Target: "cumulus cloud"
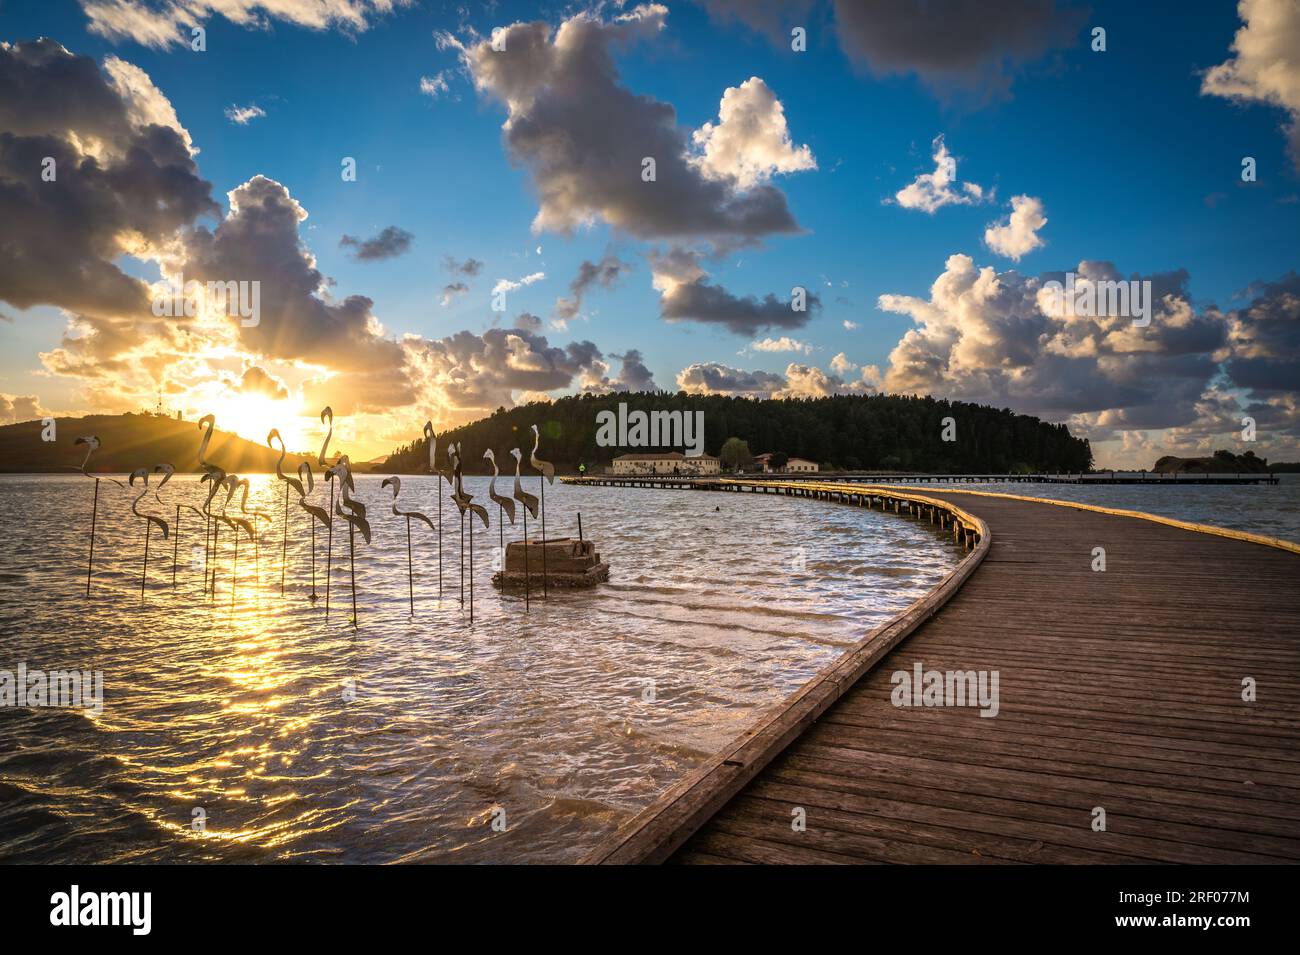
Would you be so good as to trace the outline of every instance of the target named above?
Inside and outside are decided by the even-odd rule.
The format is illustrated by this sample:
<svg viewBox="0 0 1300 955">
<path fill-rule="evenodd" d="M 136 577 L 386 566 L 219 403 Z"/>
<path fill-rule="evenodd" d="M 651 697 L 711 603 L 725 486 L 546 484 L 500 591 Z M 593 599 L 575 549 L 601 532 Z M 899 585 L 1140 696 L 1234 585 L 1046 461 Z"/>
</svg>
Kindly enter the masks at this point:
<svg viewBox="0 0 1300 955">
<path fill-rule="evenodd" d="M 350 255 L 354 260 L 363 262 L 384 260 L 397 257 L 409 251 L 414 238 L 413 234 L 396 226 L 388 226 L 375 236 L 364 240 L 347 234 L 343 235 L 340 240 L 340 247 L 351 249 Z"/>
<path fill-rule="evenodd" d="M 37 419 L 45 416 L 45 412 L 41 407 L 38 395 L 15 395 L 0 393 L 0 425 L 12 424 Z"/>
<path fill-rule="evenodd" d="M 248 394 L 256 394 L 275 399 L 287 399 L 290 393 L 284 383 L 259 366 L 249 366 L 244 372 L 234 389 L 241 393 Z"/>
<path fill-rule="evenodd" d="M 0 221 L 24 226 L 0 230 L 0 298 L 22 309 L 41 303 L 104 316 L 148 309 L 147 285 L 123 272 L 116 263 L 124 253 L 149 258 L 180 228 L 204 213 L 216 211 L 209 184 L 199 177 L 188 135 L 176 120 L 175 112 L 142 70 L 111 57 L 104 72 L 88 57 L 74 55 L 50 39 L 0 46 L 0 174 Z M 45 156 L 55 161 L 56 184 L 40 180 Z"/>
<path fill-rule="evenodd" d="M 631 264 L 621 260 L 613 252 L 607 252 L 598 264 L 585 259 L 581 264 L 577 274 L 569 285 L 570 297 L 556 299 L 555 309 L 559 318 L 566 321 L 578 316 L 585 295 L 592 288 L 596 286 L 609 290 L 615 286 L 622 275 L 631 270 Z"/>
<path fill-rule="evenodd" d="M 225 109 L 224 114 L 229 121 L 238 125 L 246 125 L 254 119 L 266 117 L 266 113 L 263 109 L 255 104 L 241 107 L 233 104 Z"/>
<path fill-rule="evenodd" d="M 539 332 L 543 325 L 541 318 L 531 313 L 523 312 L 514 318 L 513 327 L 533 333 Z"/>
<path fill-rule="evenodd" d="M 1293 270 L 1276 281 L 1264 283 L 1254 290 L 1252 301 L 1246 307 L 1227 313 L 1229 356 L 1223 365 L 1228 376 L 1237 387 L 1248 389 L 1264 400 L 1276 392 L 1296 392 L 1300 387 L 1300 276 Z"/>
<path fill-rule="evenodd" d="M 691 364 L 678 373 L 676 380 L 678 388 L 691 393 L 739 395 L 758 397 L 767 397 L 784 386 L 786 380 L 779 375 L 763 371 L 745 371 L 714 362 Z"/>
<path fill-rule="evenodd" d="M 1011 199 L 1012 210 L 1008 218 L 989 224 L 984 232 L 984 242 L 993 251 L 1000 255 L 1017 261 L 1030 252 L 1041 247 L 1046 243 L 1036 234 L 1048 221 L 1044 214 L 1042 200 L 1025 195 L 1018 195 Z"/>
<path fill-rule="evenodd" d="M 747 348 L 759 352 L 775 353 L 792 352 L 811 354 L 813 349 L 812 344 L 785 336 L 779 338 L 766 338 L 752 342 Z"/>
<path fill-rule="evenodd" d="M 1233 57 L 1209 70 L 1204 74 L 1201 94 L 1225 97 L 1240 102 L 1263 102 L 1282 108 L 1290 116 L 1286 126 L 1290 157 L 1300 171 L 1300 5 L 1293 0 L 1239 0 L 1238 13 L 1244 24 L 1236 33 L 1231 46 Z"/>
<path fill-rule="evenodd" d="M 781 301 L 772 292 L 760 299 L 755 296 L 737 296 L 721 286 L 710 282 L 707 274 L 700 265 L 700 254 L 674 247 L 666 252 L 653 252 L 650 257 L 654 288 L 660 292 L 660 315 L 669 322 L 692 321 L 720 326 L 736 334 L 751 337 L 769 328 L 798 328 L 806 325 L 821 307 L 820 297 L 807 291 L 804 311 L 795 310 L 792 300 Z"/>
<path fill-rule="evenodd" d="M 259 175 L 228 193 L 229 212 L 213 231 L 201 226 L 188 235 L 181 256 L 166 263 L 168 273 L 182 271 L 188 281 L 259 281 L 262 313 L 257 325 L 245 326 L 231 318 L 242 346 L 251 352 L 284 361 L 300 361 L 354 373 L 380 373 L 369 381 L 380 386 L 374 401 L 386 399 L 392 404 L 408 404 L 413 396 L 402 375 L 391 373 L 402 368 L 402 347 L 385 337 L 381 325 L 371 311 L 372 300 L 357 294 L 336 302 L 325 296 L 329 285 L 299 237 L 299 227 L 308 214 L 281 183 Z"/>
<path fill-rule="evenodd" d="M 630 349 L 622 355 L 610 355 L 621 363 L 620 373 L 611 385 L 614 391 L 656 391 L 657 386 L 650 371 L 643 362 L 641 351 L 634 349 Z"/>
<path fill-rule="evenodd" d="M 707 178 L 732 181 L 741 189 L 748 189 L 771 178 L 775 174 L 817 169 L 816 161 L 807 145 L 793 146 L 783 106 L 761 77 L 753 76 L 738 87 L 728 88 L 722 96 L 718 123 L 706 123 L 691 136 L 700 153 L 691 160 Z"/>
<path fill-rule="evenodd" d="M 664 27 L 668 8 L 649 2 L 607 20 L 592 12 L 575 13 L 554 30 L 546 22 L 515 23 L 501 29 L 505 50 L 493 51 L 487 38 L 467 45 L 443 33 L 442 45 L 457 50 L 478 91 L 502 103 L 509 113 L 502 129 L 510 159 L 528 171 L 539 199 L 533 229 L 566 233 L 598 221 L 642 239 L 705 239 L 732 242 L 754 241 L 763 236 L 800 231 L 781 192 L 767 183 L 741 190 L 732 178 L 710 179 L 691 157 L 688 133 L 678 125 L 672 106 L 624 87 L 613 59 L 614 48 L 656 36 Z M 653 158 L 657 171 L 654 182 L 643 181 L 643 158 Z"/>
<path fill-rule="evenodd" d="M 461 415 L 489 413 L 498 407 L 513 407 L 516 394 L 548 392 L 583 384 L 583 379 L 592 380 L 598 385 L 608 368 L 599 349 L 590 341 L 572 342 L 563 347 L 550 345 L 544 336 L 522 328 L 498 329 L 486 329 L 480 336 L 467 330 L 433 341 L 407 339 L 412 374 L 422 393 L 441 395 L 447 411 Z"/>
<path fill-rule="evenodd" d="M 940 133 L 932 142 L 932 155 L 935 162 L 934 172 L 919 174 L 916 179 L 895 194 L 894 201 L 903 208 L 920 210 L 932 214 L 946 205 L 974 205 L 984 200 L 984 190 L 977 184 L 968 182 L 962 183 L 960 192 L 952 187 L 956 177 L 957 163 L 944 142 L 944 137 Z"/>
<path fill-rule="evenodd" d="M 835 394 L 874 392 L 877 384 L 867 380 L 847 381 L 839 374 L 828 373 L 818 367 L 797 363 L 788 364 L 783 375 L 760 370 L 750 371 L 733 368 L 716 362 L 694 363 L 683 370 L 677 376 L 678 389 L 694 393 L 769 398 L 798 398 L 823 397 Z"/>
<path fill-rule="evenodd" d="M 254 29 L 266 29 L 274 19 L 313 30 L 336 28 L 349 33 L 364 32 L 375 17 L 410 4 L 410 0 L 245 0 L 80 0 L 87 18 L 89 31 L 112 41 L 129 40 L 158 49 L 166 49 L 189 43 L 191 30 L 218 15 L 237 25 Z"/>
<path fill-rule="evenodd" d="M 1201 313 L 1192 308 L 1185 271 L 1128 278 L 1151 281 L 1152 310 L 1150 325 L 1141 329 L 1103 304 L 1100 316 L 1088 317 L 1052 308 L 1044 283 L 1065 281 L 1064 273 L 1046 273 L 1036 278 L 977 266 L 968 255 L 951 255 L 926 298 L 885 294 L 878 299 L 881 310 L 910 316 L 918 326 L 906 333 L 891 352 L 883 383 L 890 392 L 929 394 L 1002 406 L 1054 420 L 1066 419 L 1095 439 L 1111 438 L 1117 431 L 1188 426 L 1197 419 L 1197 403 L 1219 371 L 1219 363 L 1228 340 L 1228 324 L 1213 310 Z M 1124 279 L 1111 263 L 1084 261 L 1075 268 L 1077 285 Z"/>
</svg>

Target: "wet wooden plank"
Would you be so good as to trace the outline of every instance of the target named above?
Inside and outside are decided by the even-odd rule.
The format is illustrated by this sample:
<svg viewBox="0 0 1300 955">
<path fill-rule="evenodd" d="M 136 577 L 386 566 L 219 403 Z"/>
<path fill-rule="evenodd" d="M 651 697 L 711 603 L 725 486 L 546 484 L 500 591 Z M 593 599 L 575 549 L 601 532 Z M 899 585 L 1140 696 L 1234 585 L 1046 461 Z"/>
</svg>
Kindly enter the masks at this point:
<svg viewBox="0 0 1300 955">
<path fill-rule="evenodd" d="M 991 544 L 986 558 L 957 594 L 848 689 L 672 855 L 671 862 L 688 863 L 713 840 L 724 839 L 729 850 L 714 857 L 770 862 L 809 861 L 808 851 L 864 862 L 931 862 L 935 852 L 978 853 L 981 861 L 1279 862 L 1300 860 L 1300 664 L 1300 561 L 1292 550 L 1118 514 L 926 488 L 926 498 L 951 503 L 987 522 Z M 972 709 L 894 707 L 890 675 L 919 661 L 928 670 L 999 670 L 999 716 L 982 720 Z M 791 831 L 791 807 L 804 807 L 814 834 Z M 1241 679 L 1258 680 L 1256 703 L 1241 701 Z M 1106 808 L 1107 832 L 1092 831 L 1092 808 Z M 1092 572 L 1091 552 L 1106 547 L 1107 571 Z M 807 485 L 799 496 L 837 496 L 828 486 Z M 871 492 L 897 497 L 900 489 Z"/>
</svg>

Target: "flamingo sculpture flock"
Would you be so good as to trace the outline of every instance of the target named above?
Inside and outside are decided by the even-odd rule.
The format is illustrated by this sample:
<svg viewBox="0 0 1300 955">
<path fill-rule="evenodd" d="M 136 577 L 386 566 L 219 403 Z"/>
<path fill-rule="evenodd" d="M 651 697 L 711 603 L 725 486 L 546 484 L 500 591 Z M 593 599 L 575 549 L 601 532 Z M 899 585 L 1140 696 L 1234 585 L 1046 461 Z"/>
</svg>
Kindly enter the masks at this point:
<svg viewBox="0 0 1300 955">
<path fill-rule="evenodd" d="M 250 480 L 228 471 L 208 457 L 217 419 L 209 413 L 197 422 L 202 435 L 197 452 L 206 493 L 201 506 L 173 499 L 174 525 L 170 525 L 162 516 L 139 509 L 150 491 L 149 474 L 162 475 L 152 490 L 154 501 L 166 511 L 168 504 L 161 494 L 177 470 L 168 462 L 130 472 L 127 483 L 88 470 L 91 458 L 102 446 L 98 436 L 78 436 L 73 444 L 87 448 L 81 464 L 70 467 L 95 481 L 85 591 L 89 595 L 92 582 L 100 480 L 109 480 L 120 488 L 142 486 L 130 505 L 131 514 L 145 525 L 140 591 L 141 605 L 145 602 L 151 540 L 154 528 L 173 543 L 172 590 L 177 588 L 182 509 L 188 509 L 205 522 L 202 594 L 215 601 L 223 527 L 230 531 L 232 542 L 231 578 L 231 609 L 235 609 L 240 535 L 254 545 L 255 589 L 261 604 L 260 521 L 270 530 L 275 521 L 269 512 L 249 507 Z M 316 481 L 310 461 L 299 462 L 295 475 L 284 473 L 287 446 L 277 428 L 269 429 L 267 447 L 279 451 L 275 476 L 284 486 L 281 520 L 280 597 L 287 596 L 289 497 L 292 490 L 310 530 L 310 602 L 316 602 L 316 524 L 326 531 L 325 612 L 329 619 L 334 518 L 342 519 L 348 526 L 349 573 L 353 629 L 359 628 L 356 580 L 356 535 L 371 545 L 372 533 L 365 504 L 356 498 L 356 484 L 349 456 L 337 453 L 331 465 L 327 457 L 334 424 L 334 411 L 328 406 L 320 412 L 320 424 L 328 426 L 316 461 L 329 488 L 329 506 L 312 502 Z M 399 508 L 403 482 L 396 475 L 383 480 L 381 487 L 391 491 L 391 513 L 406 523 L 409 613 L 415 617 L 414 554 L 411 521 L 422 522 L 437 538 L 438 590 L 440 601 L 443 593 L 443 479 L 450 486 L 450 497 L 460 516 L 460 604 L 465 605 L 466 543 L 469 568 L 469 624 L 474 619 L 474 520 L 490 530 L 490 513 L 465 490 L 463 448 L 458 442 L 446 443 L 446 466 L 438 464 L 438 438 L 431 421 L 424 424 L 429 470 L 438 489 L 438 521 L 421 511 Z M 509 450 L 515 461 L 514 491 L 509 497 L 497 491 L 496 479 L 501 476 L 494 451 L 489 448 L 481 455 L 493 468 L 487 496 L 498 508 L 498 542 L 504 567 L 506 518 L 514 526 L 517 504 L 522 504 L 526 610 L 531 603 L 531 566 L 529 560 L 528 518 L 542 518 L 543 595 L 547 595 L 545 485 L 554 482 L 555 466 L 539 457 L 540 430 L 533 424 L 534 442 L 528 460 L 539 476 L 540 498 L 523 490 L 521 449 Z M 238 495 L 238 513 L 231 507 Z M 465 533 L 466 517 L 469 521 L 468 542 Z"/>
</svg>

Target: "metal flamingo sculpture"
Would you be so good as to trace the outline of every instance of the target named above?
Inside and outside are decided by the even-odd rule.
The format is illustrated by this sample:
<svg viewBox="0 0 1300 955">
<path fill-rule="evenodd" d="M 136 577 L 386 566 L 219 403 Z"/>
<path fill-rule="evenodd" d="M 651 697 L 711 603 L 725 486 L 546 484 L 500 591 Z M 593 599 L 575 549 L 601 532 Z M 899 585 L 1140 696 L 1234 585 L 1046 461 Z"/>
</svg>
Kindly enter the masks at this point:
<svg viewBox="0 0 1300 955">
<path fill-rule="evenodd" d="M 325 470 L 325 480 L 331 484 L 331 501 L 334 502 L 332 482 L 335 478 L 339 479 L 341 496 L 345 503 L 350 503 L 352 512 L 365 519 L 365 507 L 359 502 L 352 500 L 348 497 L 348 488 L 355 489 L 355 485 L 350 472 L 350 458 L 346 455 L 340 455 L 334 466 Z M 327 577 L 326 614 L 328 619 L 330 604 L 330 576 L 332 576 L 332 552 L 327 559 Z M 351 542 L 354 525 L 350 522 L 349 534 Z M 332 509 L 337 512 L 337 504 L 332 503 Z M 332 546 L 332 520 L 331 522 L 330 541 Z M 355 623 L 355 587 L 354 588 L 354 621 Z M 367 542 L 369 541 L 367 530 Z"/>
<path fill-rule="evenodd" d="M 395 516 L 404 517 L 406 521 L 406 528 L 408 559 L 408 592 L 411 616 L 414 616 L 413 588 L 413 572 L 410 522 L 413 517 L 426 523 L 432 531 L 435 527 L 431 519 L 425 514 L 415 511 L 401 511 L 397 506 L 397 499 L 400 493 L 401 483 L 399 477 L 393 476 L 382 481 L 381 487 L 391 487 L 393 495 L 392 512 Z"/>
<path fill-rule="evenodd" d="M 90 457 L 101 445 L 97 436 L 82 436 L 75 439 L 74 445 L 87 445 L 86 455 L 80 466 L 69 466 L 86 476 L 95 480 L 95 485 L 92 509 L 92 521 L 90 530 L 86 593 L 89 597 L 93 564 L 94 538 L 97 516 L 97 505 L 100 477 L 87 472 L 87 467 Z M 116 484 L 119 488 L 123 487 L 120 481 L 110 477 L 106 478 Z"/>
<path fill-rule="evenodd" d="M 354 629 L 358 628 L 355 573 L 355 549 L 354 536 L 356 530 L 360 530 L 366 543 L 371 544 L 371 529 L 365 517 L 365 506 L 349 497 L 349 489 L 354 487 L 347 456 L 343 455 L 332 469 L 327 472 L 327 477 L 332 473 L 340 479 L 340 494 L 334 510 L 335 516 L 342 517 L 349 525 L 349 550 Z M 343 511 L 345 504 L 349 510 Z"/>
<path fill-rule="evenodd" d="M 512 497 L 523 505 L 524 509 L 523 518 L 523 532 L 525 575 L 525 589 L 526 611 L 530 606 L 530 566 L 528 556 L 527 520 L 530 512 L 536 519 L 538 512 L 538 498 L 523 490 L 520 473 L 522 456 L 519 448 L 513 448 L 510 453 L 516 459 L 516 471 Z"/>
<path fill-rule="evenodd" d="M 444 469 L 440 470 L 436 465 L 437 445 L 437 439 L 431 421 L 426 421 L 423 429 L 428 445 L 429 469 L 431 474 L 444 477 L 450 486 L 451 482 L 450 472 Z M 442 530 L 443 500 L 442 485 L 441 481 L 436 481 L 438 488 L 438 561 L 439 601 L 443 593 L 443 541 Z"/>
<path fill-rule="evenodd" d="M 219 536 L 220 524 L 224 523 L 234 530 L 234 525 L 222 514 L 215 513 L 212 509 L 213 500 L 226 481 L 226 473 L 221 468 L 213 468 L 200 479 L 200 483 L 207 482 L 211 484 L 203 509 L 205 514 L 211 521 L 213 526 L 212 543 L 212 553 L 205 565 L 205 589 L 207 585 L 207 564 L 212 566 L 210 599 L 215 599 L 216 587 L 216 559 L 219 555 Z"/>
<path fill-rule="evenodd" d="M 332 482 L 328 481 L 330 493 L 330 505 L 326 512 L 327 540 L 326 597 L 326 613 L 328 618 L 332 564 L 332 514 L 334 503 L 334 488 Z M 331 406 L 326 406 L 320 413 L 320 423 L 325 423 L 328 417 L 328 430 L 323 442 L 318 458 L 318 464 L 323 470 L 326 466 L 327 452 L 329 443 L 332 437 L 332 427 L 334 416 Z"/>
<path fill-rule="evenodd" d="M 132 472 L 129 477 L 129 483 L 133 487 L 137 477 L 141 479 L 143 484 L 141 492 L 132 502 L 131 511 L 138 518 L 144 519 L 146 523 L 146 535 L 142 570 L 141 591 L 141 606 L 144 602 L 147 575 L 148 555 L 151 529 L 154 524 L 158 525 L 165 541 L 168 537 L 169 532 L 167 523 L 161 518 L 152 515 L 140 513 L 137 508 L 139 503 L 148 493 L 148 479 L 149 471 L 143 467 Z"/>
<path fill-rule="evenodd" d="M 198 462 L 216 487 L 225 479 L 226 472 L 221 468 L 206 461 L 206 453 L 215 429 L 215 416 L 208 413 L 198 421 L 198 428 L 202 430 L 206 429 L 198 450 Z M 208 589 L 209 568 L 211 571 L 213 590 L 215 596 L 215 563 L 211 557 L 211 550 L 215 546 L 219 529 L 215 516 L 211 514 L 209 505 L 216 492 L 214 488 L 205 507 L 208 518 L 205 536 L 204 592 Z"/>
<path fill-rule="evenodd" d="M 473 545 L 473 521 L 475 516 L 479 517 L 486 529 L 491 525 L 488 511 L 481 505 L 472 503 L 473 496 L 465 492 L 463 484 L 461 451 L 461 447 L 458 443 L 455 447 L 454 467 L 455 487 L 453 494 L 453 500 L 461 511 L 462 519 L 469 511 L 469 533 L 470 617 L 468 622 L 473 623 L 473 580 L 474 568 Z M 463 575 L 462 577 L 462 593 L 463 591 Z"/>
<path fill-rule="evenodd" d="M 172 587 L 174 591 L 176 586 L 181 523 L 180 524 L 181 507 L 186 507 L 200 517 L 204 516 L 202 511 L 190 504 L 182 504 L 178 502 L 175 507 L 174 547 L 173 562 Z M 163 462 L 154 467 L 154 473 L 163 473 L 163 478 L 154 491 L 155 499 L 161 504 L 165 505 L 160 496 L 160 491 L 168 482 L 175 473 L 175 468 L 169 463 Z"/>
<path fill-rule="evenodd" d="M 300 481 L 285 474 L 281 468 L 287 454 L 285 443 L 278 430 L 273 428 L 268 434 L 266 439 L 268 447 L 273 447 L 272 440 L 279 440 L 281 445 L 279 457 L 276 464 L 276 474 L 278 479 L 285 483 L 285 489 L 283 511 L 282 544 L 281 577 L 281 596 L 285 596 L 285 570 L 287 563 L 287 538 L 289 491 L 291 486 L 297 491 L 300 497 L 306 496 Z"/>
<path fill-rule="evenodd" d="M 229 474 L 223 483 L 226 488 L 226 497 L 223 506 L 223 518 L 230 523 L 234 532 L 234 543 L 232 563 L 232 585 L 231 606 L 232 614 L 235 607 L 237 583 L 238 537 L 238 528 L 243 528 L 251 540 L 256 540 L 255 530 L 251 522 L 245 518 L 239 517 L 229 517 L 225 516 L 225 510 L 234 494 L 242 484 L 247 485 L 247 480 L 242 480 L 235 474 Z"/>
<path fill-rule="evenodd" d="M 504 581 L 506 568 L 506 554 L 504 546 L 504 523 L 503 516 L 508 515 L 512 526 L 515 521 L 515 501 L 498 493 L 495 487 L 495 481 L 499 475 L 499 470 L 492 449 L 487 449 L 484 453 L 484 458 L 490 461 L 493 469 L 493 473 L 489 486 L 489 498 L 498 504 L 499 549 L 501 556 L 501 569 Z"/>
<path fill-rule="evenodd" d="M 250 511 L 247 506 L 250 483 L 247 477 L 239 480 L 238 485 L 242 490 L 240 508 L 242 514 L 258 519 L 264 520 L 269 524 L 274 523 L 271 515 L 266 512 L 256 509 Z M 260 606 L 260 534 L 256 533 L 256 525 L 254 524 L 253 540 L 255 547 L 255 583 L 257 588 L 258 600 Z"/>
<path fill-rule="evenodd" d="M 315 589 L 316 582 L 315 553 L 316 542 L 315 535 L 315 521 L 319 521 L 332 532 L 330 513 L 317 505 L 310 504 L 305 497 L 314 491 L 314 482 L 313 473 L 309 462 L 303 460 L 298 468 L 300 487 L 305 486 L 305 494 L 299 498 L 298 503 L 301 508 L 308 513 L 311 532 L 311 573 L 312 589 L 309 597 L 313 602 L 319 599 Z M 328 571 L 327 573 L 327 594 L 328 592 Z"/>
<path fill-rule="evenodd" d="M 530 465 L 541 473 L 542 477 L 538 479 L 541 490 L 541 503 L 543 583 L 544 597 L 548 595 L 547 568 L 546 564 L 547 558 L 546 524 L 545 519 L 545 483 L 553 483 L 555 478 L 555 470 L 553 465 L 549 462 L 539 459 L 536 454 L 540 443 L 540 433 L 537 425 L 533 423 L 532 428 L 535 438 L 534 447 L 530 455 Z"/>
</svg>

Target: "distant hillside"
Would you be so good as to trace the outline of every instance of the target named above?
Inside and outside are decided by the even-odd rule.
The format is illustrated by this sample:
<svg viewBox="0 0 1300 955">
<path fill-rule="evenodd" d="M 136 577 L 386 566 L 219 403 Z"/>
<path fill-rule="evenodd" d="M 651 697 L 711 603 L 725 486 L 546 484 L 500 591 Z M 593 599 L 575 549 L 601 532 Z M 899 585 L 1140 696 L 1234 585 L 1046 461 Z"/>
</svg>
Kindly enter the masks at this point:
<svg viewBox="0 0 1300 955">
<path fill-rule="evenodd" d="M 56 417 L 56 441 L 43 441 L 41 421 L 32 421 L 0 427 L 0 472 L 69 472 L 65 465 L 81 465 L 86 447 L 73 445 L 77 436 L 92 435 L 99 437 L 102 447 L 90 458 L 90 472 L 125 473 L 167 461 L 182 473 L 200 471 L 197 453 L 203 433 L 194 422 L 146 414 L 94 415 L 81 418 Z M 206 458 L 233 473 L 273 473 L 279 452 L 229 433 L 214 431 Z M 285 473 L 297 468 L 300 460 L 315 460 L 314 456 L 289 454 L 285 460 Z"/>
<path fill-rule="evenodd" d="M 1219 473 L 1267 473 L 1271 470 L 1266 459 L 1257 457 L 1252 450 L 1239 455 L 1223 449 L 1208 457 L 1185 458 L 1174 456 L 1165 456 L 1158 459 L 1151 470 L 1158 473 L 1185 473 L 1196 474 Z M 1285 469 L 1287 465 L 1280 465 L 1279 468 Z"/>
<path fill-rule="evenodd" d="M 814 399 L 751 399 L 725 396 L 642 392 L 574 396 L 495 412 L 492 416 L 439 435 L 439 464 L 445 461 L 442 449 L 453 440 L 464 443 L 467 473 L 484 473 L 486 462 L 479 461 L 484 449 L 492 447 L 503 472 L 514 469 L 507 452 L 518 446 L 526 458 L 532 446 L 531 424 L 538 424 L 544 436 L 539 454 L 563 472 L 575 472 L 580 463 L 595 471 L 629 448 L 598 447 L 596 415 L 605 409 L 617 413 L 619 402 L 626 402 L 629 410 L 704 411 L 705 451 L 716 455 L 730 436 L 746 440 L 752 454 L 779 450 L 832 468 L 930 471 L 943 473 L 1088 470 L 1093 462 L 1089 441 L 1071 436 L 1067 428 L 1003 409 L 917 397 L 886 395 L 840 395 Z M 427 443 L 422 439 L 398 449 L 379 470 L 396 473 L 421 473 L 427 469 Z M 956 420 L 956 441 L 942 441 L 943 419 L 950 416 Z"/>
</svg>

